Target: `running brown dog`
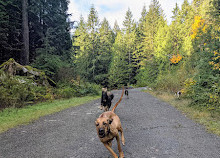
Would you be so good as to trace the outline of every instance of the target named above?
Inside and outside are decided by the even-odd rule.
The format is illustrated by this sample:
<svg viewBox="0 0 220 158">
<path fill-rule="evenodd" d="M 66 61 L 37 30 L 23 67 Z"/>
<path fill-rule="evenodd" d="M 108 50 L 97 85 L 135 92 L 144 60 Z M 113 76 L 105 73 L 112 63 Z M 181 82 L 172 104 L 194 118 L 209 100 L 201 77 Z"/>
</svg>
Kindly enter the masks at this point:
<svg viewBox="0 0 220 158">
<path fill-rule="evenodd" d="M 120 102 L 122 98 L 124 93 L 124 88 L 120 99 L 115 105 L 112 110 L 113 111 L 109 111 L 102 113 L 99 117 L 95 122 L 97 133 L 100 139 L 100 140 L 104 145 L 110 152 L 114 157 L 114 158 L 118 158 L 117 154 L 113 151 L 111 147 L 112 145 L 112 141 L 115 137 L 116 138 L 118 147 L 119 153 L 120 158 L 124 158 L 124 154 L 121 147 L 120 143 L 119 132 L 120 130 L 121 136 L 122 144 L 125 145 L 125 140 L 123 130 L 121 124 L 120 119 L 114 112 L 115 109 Z"/>
</svg>

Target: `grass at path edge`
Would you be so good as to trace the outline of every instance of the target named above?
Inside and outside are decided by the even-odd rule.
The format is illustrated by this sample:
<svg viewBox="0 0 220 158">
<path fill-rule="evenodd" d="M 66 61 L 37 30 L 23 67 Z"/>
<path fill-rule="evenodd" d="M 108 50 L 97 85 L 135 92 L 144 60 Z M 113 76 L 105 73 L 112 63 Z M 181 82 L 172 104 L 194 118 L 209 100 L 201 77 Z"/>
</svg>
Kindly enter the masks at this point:
<svg viewBox="0 0 220 158">
<path fill-rule="evenodd" d="M 2 111 L 0 111 L 0 133 L 4 132 L 10 129 L 20 125 L 24 125 L 29 123 L 40 118 L 40 117 L 55 113 L 71 107 L 77 106 L 99 98 L 101 96 L 88 96 L 84 97 L 75 97 L 70 99 L 56 100 L 49 102 L 45 102 L 36 104 L 31 106 L 27 106 L 22 108 L 7 108 Z"/>
</svg>

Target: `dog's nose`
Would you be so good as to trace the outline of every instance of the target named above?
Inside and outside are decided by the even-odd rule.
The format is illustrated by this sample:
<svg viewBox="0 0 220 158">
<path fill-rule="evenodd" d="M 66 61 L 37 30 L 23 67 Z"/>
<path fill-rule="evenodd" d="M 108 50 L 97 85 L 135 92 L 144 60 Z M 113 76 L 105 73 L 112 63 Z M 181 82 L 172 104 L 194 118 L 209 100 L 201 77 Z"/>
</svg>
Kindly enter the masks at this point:
<svg viewBox="0 0 220 158">
<path fill-rule="evenodd" d="M 102 128 L 99 129 L 99 134 L 102 135 L 104 134 L 104 129 Z"/>
</svg>

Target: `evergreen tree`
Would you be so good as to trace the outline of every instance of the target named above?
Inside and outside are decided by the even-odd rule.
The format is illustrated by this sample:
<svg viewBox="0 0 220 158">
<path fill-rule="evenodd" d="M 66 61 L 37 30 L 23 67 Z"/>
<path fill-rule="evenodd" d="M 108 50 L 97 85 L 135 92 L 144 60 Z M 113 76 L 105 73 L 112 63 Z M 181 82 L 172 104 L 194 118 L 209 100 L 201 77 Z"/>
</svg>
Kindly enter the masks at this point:
<svg viewBox="0 0 220 158">
<path fill-rule="evenodd" d="M 178 27 L 179 29 L 177 30 L 180 30 L 178 34 L 179 34 L 180 39 L 181 39 L 178 45 L 180 49 L 179 49 L 182 55 L 185 56 L 189 56 L 192 52 L 193 50 L 192 45 L 192 41 L 190 36 L 191 32 L 191 26 L 193 22 L 194 19 L 192 6 L 189 4 L 187 0 L 185 0 L 183 4 L 182 5 L 179 15 Z"/>
<path fill-rule="evenodd" d="M 20 56 L 20 60 L 21 64 L 26 65 L 30 64 L 29 63 L 29 29 L 28 12 L 28 0 L 22 0 L 22 34 L 23 44 L 23 48 Z"/>
<path fill-rule="evenodd" d="M 158 1 L 159 0 L 153 0 L 149 7 L 149 11 L 146 16 L 146 21 L 144 29 L 144 36 L 145 36 L 143 44 L 144 44 L 144 48 L 145 52 L 144 53 L 144 57 L 147 58 L 152 57 L 153 53 L 154 55 L 155 41 L 154 43 L 155 36 L 157 33 L 159 26 L 160 25 L 164 25 L 165 23 L 163 12 L 162 8 L 161 10 L 161 6 Z"/>
<path fill-rule="evenodd" d="M 89 12 L 87 23 L 87 27 L 89 34 L 89 39 L 88 37 L 89 46 L 88 44 L 89 49 L 88 60 L 89 63 L 88 68 L 88 79 L 93 82 L 94 82 L 95 76 L 97 72 L 96 71 L 97 59 L 98 51 L 98 33 L 99 23 L 98 14 L 93 5 L 92 5 L 90 9 L 90 14 Z"/>
<path fill-rule="evenodd" d="M 0 63 L 1 63 L 6 59 L 7 59 L 6 55 L 8 55 L 7 53 L 7 51 L 8 53 L 7 48 L 9 48 L 8 39 L 7 32 L 8 34 L 9 26 L 9 16 L 7 12 L 7 8 L 8 2 L 9 1 L 5 2 L 1 0 L 0 3 L 0 20 L 1 18 L 0 23 Z"/>
<path fill-rule="evenodd" d="M 121 85 L 125 85 L 127 82 L 128 84 L 130 71 L 128 68 L 128 63 L 126 60 L 125 40 L 122 32 L 118 32 L 116 37 L 115 42 L 113 45 L 113 57 L 110 68 L 109 73 L 109 85 L 112 87 L 120 87 Z"/>
<path fill-rule="evenodd" d="M 89 36 L 85 21 L 84 20 L 81 14 L 80 19 L 80 20 L 77 28 L 74 33 L 73 38 L 73 54 L 73 61 L 76 69 L 76 73 L 83 79 L 88 80 L 88 73 L 89 57 L 89 46 L 88 40 Z"/>
<path fill-rule="evenodd" d="M 172 20 L 172 21 L 176 21 L 179 13 L 179 9 L 180 10 L 177 3 L 176 4 L 176 5 L 172 12 L 173 13 Z"/>
<path fill-rule="evenodd" d="M 136 31 L 137 33 L 136 42 L 137 40 L 136 50 L 134 54 L 135 54 L 136 61 L 138 65 L 138 67 L 143 66 L 144 64 L 144 57 L 143 59 L 144 55 L 143 56 L 144 52 L 144 29 L 146 21 L 146 17 L 147 11 L 146 12 L 146 7 L 144 4 L 144 6 L 141 13 L 141 18 L 139 20 L 138 26 Z"/>
<path fill-rule="evenodd" d="M 129 80 L 126 82 L 130 84 L 135 82 L 134 80 L 135 72 L 136 74 L 137 65 L 135 59 L 136 41 L 136 24 L 134 23 L 133 16 L 129 8 L 128 11 L 126 13 L 125 20 L 123 22 L 124 27 L 125 31 L 124 37 L 125 39 L 125 46 L 124 44 L 125 49 L 125 53 L 126 57 L 125 59 L 128 64 L 128 72 Z"/>
<path fill-rule="evenodd" d="M 118 32 L 122 31 L 121 30 L 117 22 L 118 21 L 115 21 L 113 29 L 114 36 L 114 40 L 116 37 Z"/>
<path fill-rule="evenodd" d="M 109 79 L 112 86 L 116 86 L 122 84 L 126 85 L 127 84 L 135 83 L 135 78 L 134 78 L 137 68 L 137 66 L 134 53 L 135 53 L 136 41 L 136 26 L 132 17 L 133 16 L 130 10 L 129 8 L 126 14 L 124 22 L 123 20 L 124 29 L 122 33 L 118 30 L 115 42 L 113 46 L 113 59 L 111 64 L 110 73 L 110 77 Z M 115 70 L 115 67 L 119 67 L 120 65 L 120 69 Z M 115 79 L 115 81 L 112 80 Z"/>
<path fill-rule="evenodd" d="M 123 21 L 124 31 L 128 34 L 132 32 L 133 30 L 134 20 L 132 18 L 133 16 L 131 10 L 130 12 L 130 8 L 129 7 L 126 13 L 125 20 Z"/>
<path fill-rule="evenodd" d="M 142 58 L 141 65 L 144 65 L 140 69 L 139 73 L 136 78 L 138 83 L 141 85 L 147 85 L 142 83 L 142 81 L 139 81 L 144 79 L 148 85 L 152 83 L 155 83 L 156 78 L 157 80 L 159 65 L 160 67 L 160 62 L 158 62 L 156 57 L 156 53 L 158 53 L 157 55 L 164 51 L 158 49 L 161 49 L 161 41 L 167 41 L 162 38 L 167 36 L 166 35 L 166 30 L 165 32 L 161 34 L 161 32 L 164 27 L 166 23 L 164 16 L 163 11 L 158 1 L 157 0 L 153 0 L 149 6 L 149 10 L 146 15 L 144 24 L 142 48 L 141 57 Z M 162 45 L 164 45 L 163 42 Z"/>
<path fill-rule="evenodd" d="M 78 74 L 82 77 L 88 81 L 98 83 L 98 84 L 107 85 L 108 81 L 108 77 L 109 67 L 111 62 L 112 56 L 112 45 L 114 41 L 114 34 L 110 27 L 110 26 L 106 18 L 104 18 L 102 22 L 99 24 L 98 16 L 96 10 L 95 12 L 94 6 L 92 6 L 88 17 L 87 23 L 85 23 L 82 17 L 81 17 L 79 25 L 74 34 L 74 41 L 73 43 L 74 47 L 80 46 L 80 49 L 74 51 L 75 55 L 74 56 L 74 63 L 76 64 L 78 71 L 79 69 Z"/>
<path fill-rule="evenodd" d="M 29 0 L 30 1 L 25 0 L 21 1 L 17 0 L 10 0 L 6 2 L 0 0 L 2 13 L 0 16 L 4 16 L 3 19 L 0 32 L 1 32 L 3 40 L 1 40 L 1 61 L 4 61 L 12 57 L 17 61 L 26 64 L 35 60 L 37 56 L 41 55 L 46 54 L 47 50 L 45 50 L 49 47 L 53 50 L 52 55 L 57 55 L 64 59 L 69 59 L 70 55 L 69 50 L 71 47 L 71 41 L 69 33 L 69 23 L 67 22 L 68 16 L 67 11 L 68 1 L 58 0 L 35 0 L 37 1 Z M 25 14 L 22 18 L 22 10 Z M 23 11 L 22 8 L 22 3 L 23 4 Z"/>
<path fill-rule="evenodd" d="M 164 25 L 160 25 L 160 28 L 159 26 L 158 31 L 155 37 L 155 49 L 154 47 L 155 52 L 154 54 L 157 59 L 157 60 L 162 61 L 168 61 L 170 55 L 172 50 L 171 43 L 175 41 L 172 41 L 171 34 L 170 30 L 167 24 Z"/>
<path fill-rule="evenodd" d="M 144 6 L 141 13 L 141 18 L 139 19 L 139 23 L 138 27 L 142 34 L 143 34 L 144 27 L 146 20 L 147 10 L 146 12 L 146 7 L 144 4 Z"/>
<path fill-rule="evenodd" d="M 110 26 L 106 18 L 104 18 L 104 19 L 101 23 L 101 27 L 99 28 L 99 32 L 98 36 L 99 38 L 98 51 L 97 57 L 96 70 L 96 75 L 94 79 L 96 83 L 104 85 L 107 85 L 108 83 L 108 74 L 111 61 L 112 57 L 112 47 L 114 40 L 114 34 L 110 27 Z"/>
<path fill-rule="evenodd" d="M 68 20 L 68 16 L 67 12 L 68 6 L 68 0 L 42 0 L 44 1 L 38 0 L 40 1 L 30 1 L 30 12 L 31 12 L 29 21 L 30 25 L 30 40 L 32 53 L 32 57 L 36 59 L 33 65 L 38 68 L 42 68 L 46 70 L 50 70 L 48 75 L 53 76 L 53 74 L 57 73 L 61 66 L 69 65 L 70 60 L 70 56 L 71 40 L 69 31 L 70 27 Z M 63 62 L 59 67 L 55 66 L 51 63 L 45 62 L 46 61 L 55 61 L 52 63 L 60 62 L 58 61 L 63 61 Z M 31 45 L 35 43 L 35 46 Z M 33 36 L 31 35 L 33 31 Z"/>
<path fill-rule="evenodd" d="M 7 0 L 9 1 L 0 0 L 0 19 L 1 17 L 0 26 L 0 32 L 1 36 L 0 45 L 0 63 L 4 62 L 10 58 L 14 58 L 16 61 L 20 61 L 20 57 L 22 46 L 22 26 L 21 1 L 19 0 Z"/>
</svg>

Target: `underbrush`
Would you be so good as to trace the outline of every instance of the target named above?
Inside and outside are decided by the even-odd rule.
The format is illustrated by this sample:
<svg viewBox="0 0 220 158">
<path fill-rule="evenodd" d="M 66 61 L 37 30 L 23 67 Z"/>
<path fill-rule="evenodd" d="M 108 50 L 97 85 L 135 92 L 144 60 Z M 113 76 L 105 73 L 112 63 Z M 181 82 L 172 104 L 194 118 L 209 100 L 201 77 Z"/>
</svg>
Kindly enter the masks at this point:
<svg viewBox="0 0 220 158">
<path fill-rule="evenodd" d="M 6 108 L 11 107 L 18 108 L 22 107 L 26 105 L 31 105 L 35 104 L 39 102 L 43 102 L 49 100 L 59 99 L 63 98 L 80 97 L 88 95 L 98 95 L 100 92 L 100 86 L 93 84 L 84 82 L 80 84 L 75 81 L 76 80 L 72 80 L 69 82 L 61 82 L 56 85 L 56 87 L 53 87 L 49 85 L 37 84 L 36 81 L 31 78 L 27 76 L 12 76 L 8 75 L 1 70 L 0 71 L 0 110 Z"/>
<path fill-rule="evenodd" d="M 168 73 L 165 75 L 159 75 L 156 81 L 156 84 L 152 87 L 158 90 L 163 90 L 173 92 L 173 93 L 178 91 L 181 90 L 182 85 L 184 81 L 184 78 L 182 78 L 176 74 Z"/>
<path fill-rule="evenodd" d="M 63 82 L 58 83 L 58 87 L 55 90 L 56 97 L 60 98 L 64 98 L 79 97 L 89 95 L 99 95 L 101 87 L 98 85 L 92 83 L 88 83 L 86 82 L 79 84 L 77 81 L 73 80 L 69 81 L 71 82 L 67 82 L 63 83 Z"/>
<path fill-rule="evenodd" d="M 202 68 L 188 68 L 186 64 L 174 65 L 170 66 L 170 70 L 168 71 L 160 71 L 156 76 L 155 80 L 149 82 L 149 75 L 144 77 L 146 79 L 141 81 L 143 85 L 150 87 L 157 91 L 165 91 L 174 94 L 178 92 L 181 92 L 182 96 L 186 99 L 191 99 L 191 101 L 190 105 L 193 106 L 210 110 L 216 111 L 220 111 L 220 76 L 217 70 L 212 70 L 212 69 L 206 60 L 206 64 L 207 68 L 203 70 Z"/>
<path fill-rule="evenodd" d="M 50 99 L 52 99 L 52 93 L 50 93 L 48 88 L 44 86 L 37 85 L 34 81 L 27 78 L 28 77 L 14 76 L 10 76 L 6 75 L 3 71 L 0 71 L 0 110 L 1 108 L 12 107 L 22 107 L 23 105 L 32 104 L 40 101 L 44 101 Z"/>
</svg>

